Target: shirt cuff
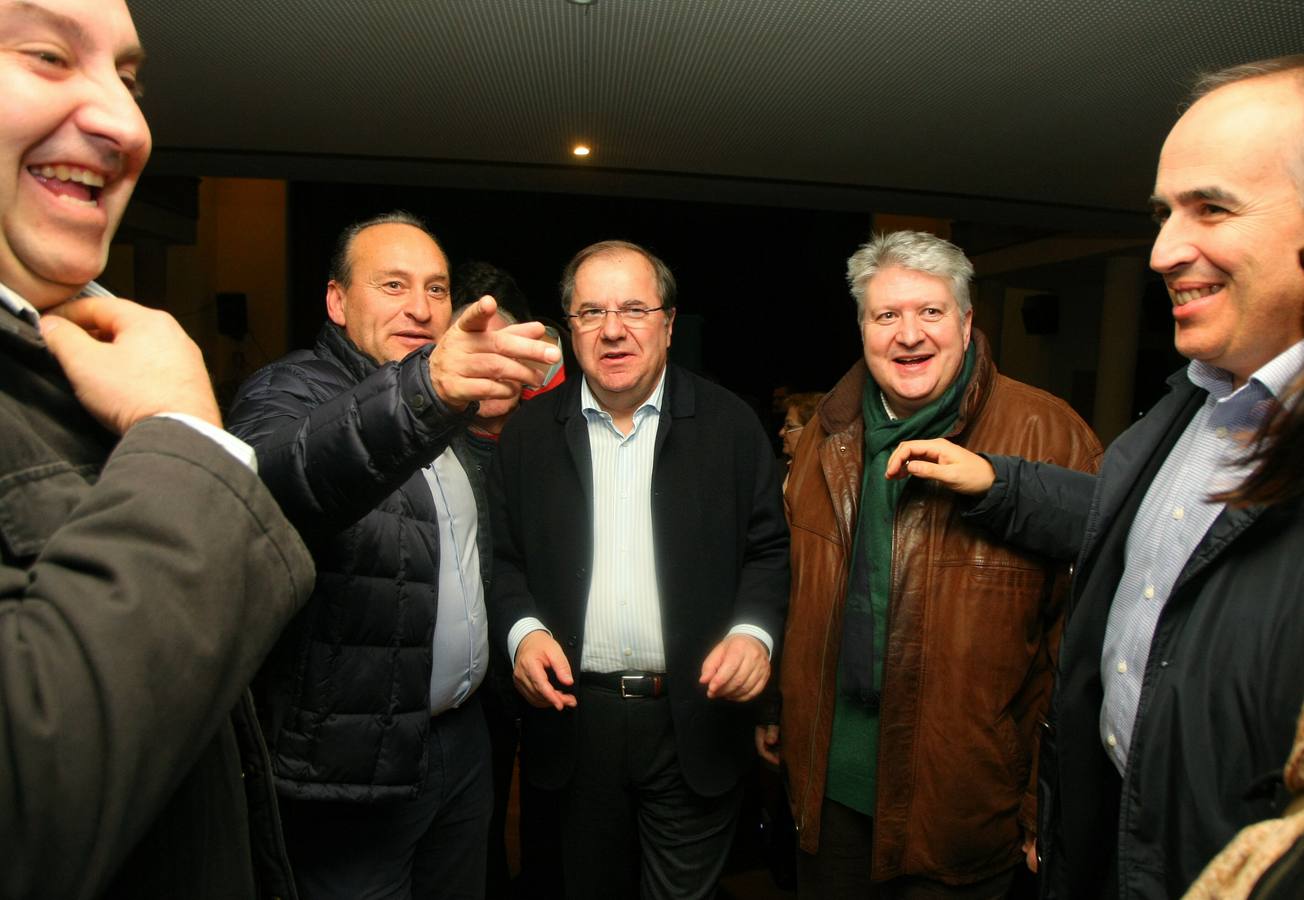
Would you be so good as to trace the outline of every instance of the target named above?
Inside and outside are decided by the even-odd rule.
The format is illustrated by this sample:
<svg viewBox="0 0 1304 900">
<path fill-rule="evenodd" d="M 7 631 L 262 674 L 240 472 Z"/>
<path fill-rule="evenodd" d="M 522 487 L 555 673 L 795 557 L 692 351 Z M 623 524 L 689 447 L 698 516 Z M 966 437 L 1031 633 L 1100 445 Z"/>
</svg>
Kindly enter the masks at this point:
<svg viewBox="0 0 1304 900">
<path fill-rule="evenodd" d="M 188 426 L 213 440 L 240 462 L 256 474 L 258 470 L 256 453 L 251 446 L 228 432 L 192 415 L 173 412 L 157 413 L 157 417 L 172 419 Z"/>
<path fill-rule="evenodd" d="M 759 627 L 747 624 L 739 624 L 730 629 L 728 633 L 730 635 L 740 634 L 752 637 L 763 643 L 767 652 L 767 657 L 772 656 L 773 648 L 773 640 L 767 632 Z"/>
<path fill-rule="evenodd" d="M 541 630 L 551 635 L 551 631 L 546 628 L 540 620 L 534 617 L 526 617 L 517 621 L 510 630 L 507 639 L 508 656 L 514 667 L 516 653 L 521 641 L 530 633 Z"/>
</svg>

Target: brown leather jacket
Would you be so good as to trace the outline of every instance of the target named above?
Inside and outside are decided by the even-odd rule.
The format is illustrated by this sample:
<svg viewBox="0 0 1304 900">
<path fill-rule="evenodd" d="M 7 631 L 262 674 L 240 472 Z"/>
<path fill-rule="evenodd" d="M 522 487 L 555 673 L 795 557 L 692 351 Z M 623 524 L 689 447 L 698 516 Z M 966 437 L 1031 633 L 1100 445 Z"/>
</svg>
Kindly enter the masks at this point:
<svg viewBox="0 0 1304 900">
<path fill-rule="evenodd" d="M 917 478 L 906 486 L 896 510 L 881 710 L 872 875 L 874 881 L 915 874 L 958 885 L 995 875 L 1020 862 L 1023 831 L 1035 832 L 1037 728 L 1049 702 L 1067 584 L 1067 567 L 999 544 L 961 519 L 962 499 Z M 783 755 L 801 849 L 817 850 L 835 697 L 837 664 L 849 558 L 860 497 L 864 447 L 861 398 L 869 370 L 860 360 L 826 397 L 804 432 L 791 467 L 786 496 L 792 536 L 792 588 L 781 669 Z M 1098 465 L 1102 447 L 1090 429 L 1060 398 L 997 374 L 984 338 L 975 330 L 979 356 L 950 439 L 974 451 L 1018 455 L 1092 472 Z"/>
</svg>

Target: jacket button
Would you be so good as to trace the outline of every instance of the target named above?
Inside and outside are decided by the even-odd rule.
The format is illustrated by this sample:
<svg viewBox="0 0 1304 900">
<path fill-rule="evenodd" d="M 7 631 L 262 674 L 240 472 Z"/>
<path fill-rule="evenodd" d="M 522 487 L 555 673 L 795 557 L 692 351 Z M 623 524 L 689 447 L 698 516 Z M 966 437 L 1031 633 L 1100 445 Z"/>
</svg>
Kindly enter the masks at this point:
<svg viewBox="0 0 1304 900">
<path fill-rule="evenodd" d="M 412 396 L 411 404 L 414 409 L 419 410 L 423 409 L 427 403 L 424 396 L 420 394 Z"/>
</svg>

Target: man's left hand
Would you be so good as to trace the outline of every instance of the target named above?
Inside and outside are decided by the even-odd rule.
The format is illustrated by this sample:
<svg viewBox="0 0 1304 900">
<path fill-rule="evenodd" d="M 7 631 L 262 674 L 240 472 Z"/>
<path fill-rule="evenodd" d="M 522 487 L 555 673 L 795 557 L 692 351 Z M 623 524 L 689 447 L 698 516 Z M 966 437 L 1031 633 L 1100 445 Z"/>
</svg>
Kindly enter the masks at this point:
<svg viewBox="0 0 1304 900">
<path fill-rule="evenodd" d="M 707 685 L 708 698 L 745 702 L 757 696 L 768 682 L 770 671 L 768 652 L 761 641 L 748 635 L 733 634 L 728 636 L 714 648 L 703 663 L 699 683 Z"/>
</svg>

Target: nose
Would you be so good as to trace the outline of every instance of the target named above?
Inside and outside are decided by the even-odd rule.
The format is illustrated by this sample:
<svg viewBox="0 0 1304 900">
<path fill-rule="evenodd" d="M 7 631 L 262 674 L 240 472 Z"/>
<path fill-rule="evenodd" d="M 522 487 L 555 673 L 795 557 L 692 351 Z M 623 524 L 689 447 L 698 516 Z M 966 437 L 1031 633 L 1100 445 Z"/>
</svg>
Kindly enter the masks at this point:
<svg viewBox="0 0 1304 900">
<path fill-rule="evenodd" d="M 419 286 L 413 286 L 404 294 L 403 307 L 403 312 L 408 318 L 420 323 L 428 322 L 432 317 L 431 303 L 425 291 Z"/>
<path fill-rule="evenodd" d="M 138 172 L 148 158 L 152 144 L 150 131 L 136 99 L 113 67 L 109 72 L 87 74 L 88 87 L 76 118 L 77 127 L 105 152 L 116 155 L 127 173 Z"/>
<path fill-rule="evenodd" d="M 617 340 L 622 337 L 625 331 L 625 322 L 615 310 L 607 310 L 604 315 L 601 330 L 602 338 L 610 340 Z"/>
<path fill-rule="evenodd" d="M 905 346 L 912 346 L 918 343 L 923 338 L 916 318 L 913 314 L 906 313 L 901 315 L 894 338 L 897 342 Z"/>
<path fill-rule="evenodd" d="M 1175 271 L 1194 262 L 1198 256 L 1199 252 L 1184 222 L 1177 214 L 1172 214 L 1162 225 L 1155 240 L 1150 257 L 1150 266 L 1155 272 L 1163 274 Z"/>
</svg>

